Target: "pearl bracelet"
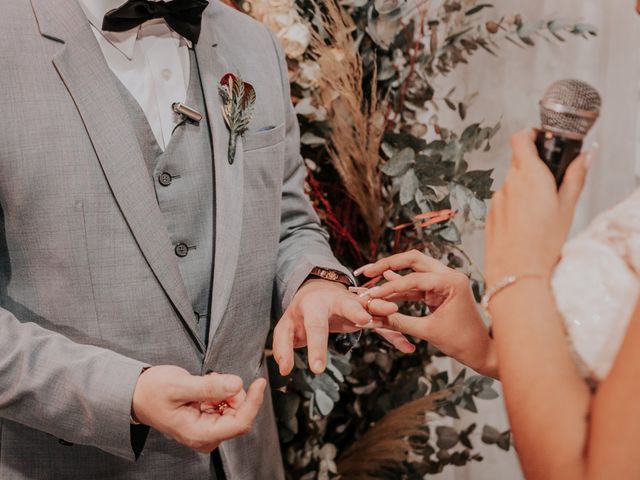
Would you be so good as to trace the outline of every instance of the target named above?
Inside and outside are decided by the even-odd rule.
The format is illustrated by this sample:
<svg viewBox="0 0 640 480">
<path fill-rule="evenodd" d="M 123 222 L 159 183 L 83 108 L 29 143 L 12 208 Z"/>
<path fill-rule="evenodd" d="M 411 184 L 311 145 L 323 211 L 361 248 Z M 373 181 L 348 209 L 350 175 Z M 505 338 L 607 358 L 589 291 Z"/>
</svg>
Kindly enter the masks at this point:
<svg viewBox="0 0 640 480">
<path fill-rule="evenodd" d="M 489 319 L 491 318 L 489 310 L 490 301 L 499 293 L 523 279 L 532 278 L 545 279 L 546 277 L 540 274 L 524 274 L 519 276 L 513 275 L 509 275 L 502 278 L 494 285 L 487 290 L 481 301 L 481 306 Z"/>
</svg>

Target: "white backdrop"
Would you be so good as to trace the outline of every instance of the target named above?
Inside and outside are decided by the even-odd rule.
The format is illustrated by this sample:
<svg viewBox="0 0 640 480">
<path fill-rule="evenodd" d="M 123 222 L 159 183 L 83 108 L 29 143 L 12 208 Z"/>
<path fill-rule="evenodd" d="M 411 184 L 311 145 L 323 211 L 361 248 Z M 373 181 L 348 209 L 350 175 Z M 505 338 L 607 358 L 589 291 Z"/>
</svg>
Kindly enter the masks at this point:
<svg viewBox="0 0 640 480">
<path fill-rule="evenodd" d="M 494 168 L 497 187 L 501 184 L 507 169 L 510 156 L 508 142 L 511 134 L 526 126 L 539 125 L 537 102 L 548 84 L 557 79 L 573 77 L 589 81 L 601 92 L 603 99 L 603 114 L 587 142 L 598 141 L 601 147 L 593 166 L 576 218 L 574 230 L 582 228 L 597 214 L 624 198 L 637 186 L 640 173 L 640 109 L 640 17 L 634 12 L 635 2 L 628 0 L 511 0 L 496 0 L 494 14 L 521 13 L 526 20 L 541 18 L 565 18 L 592 23 L 599 28 L 599 37 L 588 40 L 573 37 L 561 44 L 551 44 L 539 39 L 535 48 L 520 49 L 511 44 L 504 44 L 498 59 L 484 53 L 478 53 L 469 66 L 449 80 L 466 86 L 469 92 L 479 91 L 480 95 L 470 110 L 468 120 L 494 122 L 502 116 L 503 129 L 496 138 L 491 152 L 470 158 L 471 168 Z M 443 480 L 509 480 L 522 478 L 513 452 L 507 454 L 496 447 L 480 447 L 486 460 L 463 468 L 450 468 L 436 478 Z M 480 404 L 481 414 L 467 417 L 457 423 L 465 427 L 473 421 L 490 424 L 502 429 L 509 428 L 500 400 Z M 465 248 L 476 262 L 482 264 L 483 241 L 481 232 L 465 237 Z M 475 444 L 480 445 L 479 436 Z"/>
</svg>

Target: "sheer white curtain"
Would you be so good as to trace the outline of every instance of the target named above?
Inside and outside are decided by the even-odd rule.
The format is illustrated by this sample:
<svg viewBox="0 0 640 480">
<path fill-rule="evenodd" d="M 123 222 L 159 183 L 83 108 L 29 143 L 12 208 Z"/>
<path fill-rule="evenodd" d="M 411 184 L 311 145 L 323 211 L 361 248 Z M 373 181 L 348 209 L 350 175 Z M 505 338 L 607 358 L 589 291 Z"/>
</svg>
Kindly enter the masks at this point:
<svg viewBox="0 0 640 480">
<path fill-rule="evenodd" d="M 468 92 L 479 91 L 479 95 L 469 113 L 469 120 L 493 122 L 502 117 L 503 128 L 493 143 L 493 151 L 470 158 L 472 168 L 495 168 L 496 187 L 501 184 L 509 164 L 509 137 L 522 127 L 539 125 L 537 102 L 548 84 L 557 79 L 572 77 L 590 82 L 602 93 L 604 107 L 602 116 L 587 141 L 587 145 L 594 141 L 600 143 L 600 152 L 592 168 L 586 189 L 577 214 L 574 230 L 580 230 L 596 215 L 624 198 L 637 187 L 640 173 L 640 115 L 638 107 L 640 95 L 640 17 L 634 12 L 635 2 L 628 0 L 539 0 L 534 2 L 523 0 L 496 0 L 494 12 L 500 14 L 521 13 L 526 20 L 545 18 L 578 20 L 594 24 L 599 28 L 599 37 L 586 40 L 572 37 L 563 43 L 550 43 L 538 38 L 535 48 L 520 49 L 510 44 L 503 45 L 498 58 L 478 53 L 469 66 L 454 79 L 447 80 L 466 86 Z M 480 447 L 486 460 L 463 468 L 450 468 L 436 478 L 450 480 L 509 480 L 522 478 L 514 452 L 506 453 L 495 447 Z M 479 402 L 480 415 L 474 415 L 455 422 L 461 426 L 466 426 L 473 421 L 479 423 L 477 432 L 486 423 L 504 430 L 508 425 L 501 401 Z M 465 248 L 478 263 L 482 264 L 483 239 L 482 232 L 465 237 Z M 475 445 L 482 445 L 477 436 Z M 453 371 L 459 367 L 451 365 Z"/>
</svg>

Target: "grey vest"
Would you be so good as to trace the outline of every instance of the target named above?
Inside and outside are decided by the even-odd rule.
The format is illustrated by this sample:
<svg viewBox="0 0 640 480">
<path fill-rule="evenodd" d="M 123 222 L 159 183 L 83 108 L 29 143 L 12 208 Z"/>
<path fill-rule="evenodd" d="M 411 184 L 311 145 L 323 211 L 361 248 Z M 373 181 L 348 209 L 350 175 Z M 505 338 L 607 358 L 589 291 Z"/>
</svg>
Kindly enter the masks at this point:
<svg viewBox="0 0 640 480">
<path fill-rule="evenodd" d="M 180 270 L 195 313 L 199 318 L 200 335 L 203 342 L 207 342 L 208 334 L 209 310 L 213 268 L 214 234 L 214 177 L 210 135 L 206 115 L 198 126 L 190 123 L 185 123 L 176 127 L 164 153 L 157 143 L 147 120 L 140 106 L 123 85 L 118 84 L 128 109 L 148 169 L 153 181 L 158 202 L 177 256 Z M 205 110 L 200 78 L 194 53 L 190 50 L 190 82 L 185 103 L 204 114 Z"/>
</svg>

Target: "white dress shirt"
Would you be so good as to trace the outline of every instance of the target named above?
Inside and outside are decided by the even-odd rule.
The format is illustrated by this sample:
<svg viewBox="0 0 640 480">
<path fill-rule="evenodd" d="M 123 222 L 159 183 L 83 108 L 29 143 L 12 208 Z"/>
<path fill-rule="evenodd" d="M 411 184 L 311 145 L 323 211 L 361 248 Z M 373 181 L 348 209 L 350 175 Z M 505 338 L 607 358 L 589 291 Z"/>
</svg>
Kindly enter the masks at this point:
<svg viewBox="0 0 640 480">
<path fill-rule="evenodd" d="M 142 108 L 159 146 L 164 151 L 170 140 L 172 132 L 179 119 L 170 106 L 175 102 L 184 102 L 186 98 L 190 73 L 190 61 L 189 52 L 190 42 L 171 30 L 164 20 L 160 19 L 151 20 L 133 29 L 123 32 L 109 32 L 101 30 L 104 15 L 109 11 L 122 5 L 125 0 L 78 0 L 89 21 L 109 67 Z"/>
</svg>

